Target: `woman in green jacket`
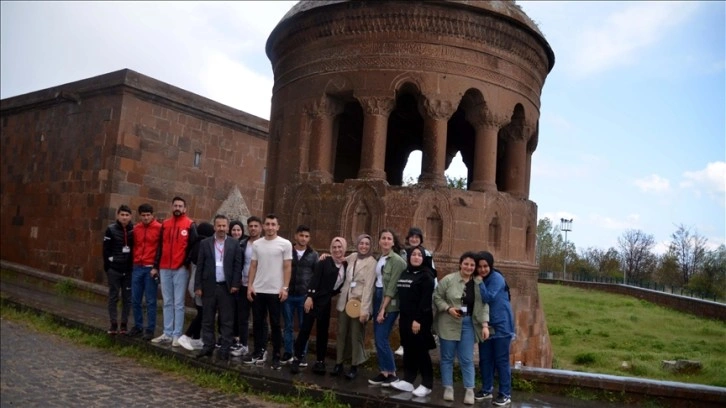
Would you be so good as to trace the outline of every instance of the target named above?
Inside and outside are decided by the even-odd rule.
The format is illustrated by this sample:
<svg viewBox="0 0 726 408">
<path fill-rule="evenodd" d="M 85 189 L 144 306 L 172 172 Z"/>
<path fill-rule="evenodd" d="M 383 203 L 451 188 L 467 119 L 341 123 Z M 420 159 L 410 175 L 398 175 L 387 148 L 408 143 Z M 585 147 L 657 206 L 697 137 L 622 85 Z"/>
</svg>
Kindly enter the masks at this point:
<svg viewBox="0 0 726 408">
<path fill-rule="evenodd" d="M 396 373 L 396 368 L 393 351 L 390 345 L 390 335 L 399 314 L 399 309 L 397 289 L 397 283 L 401 274 L 407 267 L 406 262 L 399 254 L 401 249 L 395 233 L 389 229 L 383 229 L 379 234 L 379 248 L 381 252 L 376 268 L 376 280 L 374 296 L 374 334 L 379 370 L 379 374 L 369 380 L 369 384 L 387 386 L 398 380 Z"/>
<path fill-rule="evenodd" d="M 453 382 L 453 365 L 455 356 L 459 359 L 465 390 L 464 404 L 471 404 L 475 403 L 474 387 L 475 375 L 473 359 L 473 348 L 475 344 L 488 338 L 489 334 L 488 328 L 489 312 L 488 305 L 482 302 L 478 288 L 482 279 L 475 275 L 476 263 L 476 256 L 474 252 L 466 252 L 460 258 L 460 267 L 458 272 L 449 274 L 440 281 L 434 293 L 434 302 L 437 313 L 436 318 L 436 326 L 440 341 L 440 368 L 445 401 L 454 401 Z"/>
</svg>

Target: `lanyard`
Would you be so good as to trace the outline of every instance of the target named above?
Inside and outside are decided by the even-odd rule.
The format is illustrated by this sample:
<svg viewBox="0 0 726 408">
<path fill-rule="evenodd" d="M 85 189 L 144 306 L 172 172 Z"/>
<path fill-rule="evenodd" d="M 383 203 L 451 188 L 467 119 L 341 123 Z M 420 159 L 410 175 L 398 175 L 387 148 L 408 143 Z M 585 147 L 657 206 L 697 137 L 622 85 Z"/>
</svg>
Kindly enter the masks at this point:
<svg viewBox="0 0 726 408">
<path fill-rule="evenodd" d="M 217 252 L 219 255 L 219 261 L 221 261 L 223 260 L 224 252 L 224 241 L 221 242 L 221 245 L 219 245 L 217 240 L 215 240 L 215 248 Z"/>
</svg>

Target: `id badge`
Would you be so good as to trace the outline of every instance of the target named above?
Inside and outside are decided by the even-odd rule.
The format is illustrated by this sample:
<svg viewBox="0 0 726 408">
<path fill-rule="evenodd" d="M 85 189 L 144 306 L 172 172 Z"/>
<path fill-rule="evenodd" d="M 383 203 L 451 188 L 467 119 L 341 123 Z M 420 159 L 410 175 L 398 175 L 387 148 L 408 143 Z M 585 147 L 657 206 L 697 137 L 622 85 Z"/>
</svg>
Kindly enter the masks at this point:
<svg viewBox="0 0 726 408">
<path fill-rule="evenodd" d="M 130 247 L 128 246 L 124 246 L 122 249 L 122 253 L 130 253 Z"/>
<path fill-rule="evenodd" d="M 221 261 L 216 261 L 216 264 L 214 264 L 218 267 L 222 267 L 223 266 L 223 262 Z"/>
<path fill-rule="evenodd" d="M 352 282 L 351 282 L 350 286 L 351 288 L 355 288 L 357 284 L 358 283 L 354 281 Z"/>
</svg>

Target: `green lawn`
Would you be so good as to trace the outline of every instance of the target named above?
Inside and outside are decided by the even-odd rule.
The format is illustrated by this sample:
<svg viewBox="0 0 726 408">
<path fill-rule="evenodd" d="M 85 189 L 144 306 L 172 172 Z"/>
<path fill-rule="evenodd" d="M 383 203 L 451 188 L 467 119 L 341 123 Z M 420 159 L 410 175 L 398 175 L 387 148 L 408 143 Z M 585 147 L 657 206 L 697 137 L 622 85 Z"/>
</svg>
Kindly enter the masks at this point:
<svg viewBox="0 0 726 408">
<path fill-rule="evenodd" d="M 539 284 L 538 287 L 546 318 L 554 355 L 553 368 L 703 384 L 726 387 L 726 323 L 711 319 L 701 318 L 626 296 L 551 284 Z M 674 374 L 661 369 L 661 361 L 678 359 L 699 360 L 704 368 L 697 374 Z"/>
</svg>

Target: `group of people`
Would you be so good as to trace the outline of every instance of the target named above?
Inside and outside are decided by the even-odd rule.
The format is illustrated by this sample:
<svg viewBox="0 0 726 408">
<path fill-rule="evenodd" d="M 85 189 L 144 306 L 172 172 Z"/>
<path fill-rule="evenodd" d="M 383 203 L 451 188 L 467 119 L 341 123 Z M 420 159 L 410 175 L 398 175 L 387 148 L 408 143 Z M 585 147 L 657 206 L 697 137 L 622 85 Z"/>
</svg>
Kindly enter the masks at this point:
<svg viewBox="0 0 726 408">
<path fill-rule="evenodd" d="M 310 247 L 311 228 L 298 225 L 292 242 L 277 235 L 281 224 L 272 213 L 263 218 L 248 217 L 246 236 L 242 223 L 217 214 L 212 223 L 195 224 L 186 215 L 186 202 L 178 196 L 172 200 L 172 216 L 160 223 L 154 219 L 152 206 L 145 204 L 139 207 L 140 224 L 132 226 L 130 208 L 119 206 L 116 222 L 108 227 L 104 240 L 104 265 L 109 281 L 110 334 L 144 335 L 144 339 L 198 350 L 197 358 L 212 356 L 217 347 L 217 358 L 224 360 L 241 355 L 245 364 L 263 364 L 267 359 L 268 337 L 272 343 L 272 369 L 279 369 L 286 363 L 294 375 L 307 365 L 308 339 L 316 325 L 314 373 L 324 375 L 332 307 L 337 313 L 336 363 L 329 374 L 355 380 L 359 366 L 368 359 L 365 343 L 365 326 L 372 320 L 379 373 L 367 382 L 424 397 L 432 393 L 434 376 L 430 351 L 438 346 L 444 400 L 455 401 L 453 371 L 455 358 L 459 360 L 464 386 L 464 404 L 493 398 L 492 404 L 503 407 L 511 402 L 510 344 L 516 333 L 506 280 L 495 268 L 491 252 L 465 252 L 459 259 L 459 270 L 438 280 L 430 251 L 423 247 L 423 232 L 417 227 L 411 228 L 402 247 L 392 229 L 383 229 L 378 236 L 378 256 L 373 254 L 374 239 L 366 233 L 357 237 L 354 251 L 346 256 L 347 240 L 339 236 L 332 239 L 328 253 L 320 255 Z M 403 376 L 399 379 L 390 340 L 397 320 L 403 354 Z M 188 287 L 199 313 L 183 335 L 185 291 Z M 156 318 L 156 293 L 159 282 L 162 287 L 164 329 L 161 335 L 153 338 Z M 475 393 L 474 344 L 478 344 L 482 388 Z M 250 311 L 253 317 L 253 350 L 248 347 Z M 134 326 L 128 330 L 129 303 L 133 304 Z M 119 290 L 122 295 L 122 312 L 119 326 L 117 307 Z M 498 395 L 493 396 L 494 371 L 499 377 Z M 142 299 L 146 300 L 147 326 L 143 326 Z M 294 339 L 294 319 L 298 320 L 299 332 Z M 420 386 L 413 385 L 420 374 Z"/>
</svg>

